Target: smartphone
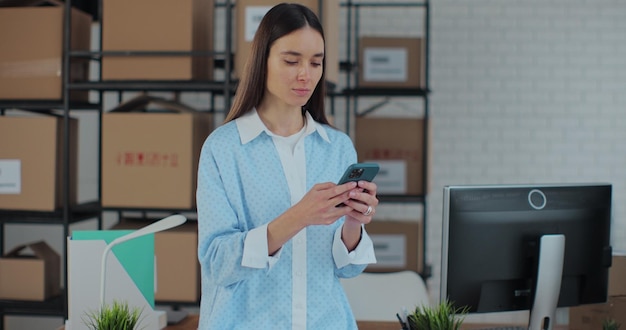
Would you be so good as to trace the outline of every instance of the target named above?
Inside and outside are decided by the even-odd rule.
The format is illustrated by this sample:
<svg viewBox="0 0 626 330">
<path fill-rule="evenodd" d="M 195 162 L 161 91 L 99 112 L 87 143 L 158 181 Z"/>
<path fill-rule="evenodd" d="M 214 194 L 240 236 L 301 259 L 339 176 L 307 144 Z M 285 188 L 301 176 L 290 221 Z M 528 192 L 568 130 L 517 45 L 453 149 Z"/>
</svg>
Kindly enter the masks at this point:
<svg viewBox="0 0 626 330">
<path fill-rule="evenodd" d="M 344 173 L 338 183 L 338 184 L 342 184 L 353 181 L 359 181 L 363 180 L 371 182 L 377 174 L 379 170 L 379 165 L 376 163 L 356 163 L 349 166 Z"/>
</svg>

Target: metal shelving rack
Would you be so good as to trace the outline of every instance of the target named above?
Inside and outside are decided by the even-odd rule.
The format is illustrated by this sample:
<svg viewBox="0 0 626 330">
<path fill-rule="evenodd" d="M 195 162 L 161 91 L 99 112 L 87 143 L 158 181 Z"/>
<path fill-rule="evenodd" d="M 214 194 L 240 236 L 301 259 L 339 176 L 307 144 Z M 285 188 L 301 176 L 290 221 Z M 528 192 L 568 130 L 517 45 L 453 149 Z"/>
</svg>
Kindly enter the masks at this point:
<svg viewBox="0 0 626 330">
<path fill-rule="evenodd" d="M 379 195 L 380 203 L 417 203 L 422 205 L 422 219 L 423 223 L 422 234 L 422 259 L 424 263 L 421 275 L 425 278 L 431 277 L 431 267 L 426 263 L 427 213 L 428 170 L 429 142 L 429 98 L 430 92 L 429 75 L 430 31 L 430 5 L 429 0 L 423 0 L 412 2 L 361 2 L 348 0 L 340 5 L 347 9 L 346 18 L 346 62 L 342 62 L 340 67 L 347 75 L 344 89 L 336 93 L 333 97 L 344 97 L 346 102 L 346 132 L 350 132 L 350 117 L 361 115 L 358 111 L 358 99 L 362 97 L 416 97 L 421 99 L 423 103 L 423 116 L 424 120 L 422 158 L 424 163 L 422 177 L 422 188 L 423 194 L 419 195 L 393 194 Z M 352 44 L 357 53 L 359 48 L 359 33 L 361 26 L 361 19 L 360 14 L 361 8 L 422 8 L 424 17 L 424 86 L 420 88 L 383 88 L 361 87 L 357 86 L 359 71 L 358 54 L 352 54 Z"/>
<path fill-rule="evenodd" d="M 101 76 L 92 81 L 71 82 L 67 70 L 62 70 L 63 82 L 63 99 L 59 101 L 34 101 L 30 100 L 16 101 L 0 101 L 0 115 L 4 115 L 6 109 L 18 109 L 53 114 L 55 109 L 62 113 L 65 127 L 69 127 L 70 111 L 97 111 L 99 115 L 99 151 L 102 145 L 101 136 L 104 92 L 118 92 L 118 101 L 122 101 L 122 94 L 127 91 L 137 91 L 206 92 L 211 94 L 210 109 L 214 109 L 214 96 L 224 96 L 224 109 L 230 108 L 230 96 L 234 94 L 237 81 L 231 80 L 230 74 L 224 74 L 224 81 L 102 81 Z M 344 90 L 335 93 L 334 86 L 330 86 L 328 96 L 333 100 L 337 97 L 344 97 L 348 106 L 356 114 L 357 98 L 373 96 L 415 96 L 423 99 L 425 113 L 423 118 L 428 120 L 428 87 L 429 21 L 430 9 L 428 0 L 423 2 L 399 3 L 357 3 L 350 0 L 340 5 L 348 8 L 347 20 L 348 32 L 348 42 L 352 41 L 352 16 L 355 15 L 355 28 L 357 32 L 360 24 L 358 12 L 359 8 L 372 6 L 389 7 L 423 6 L 425 10 L 425 64 L 425 88 L 417 89 L 407 89 L 397 88 L 389 89 L 353 88 L 351 77 L 355 62 L 341 63 L 342 70 L 348 72 L 348 81 Z M 102 229 L 102 212 L 112 211 L 123 212 L 129 211 L 182 213 L 195 210 L 133 209 L 120 209 L 102 208 L 100 201 L 101 187 L 98 188 L 98 200 L 75 206 L 69 206 L 69 188 L 64 184 L 63 194 L 64 198 L 64 207 L 52 212 L 37 212 L 0 210 L 0 237 L 4 237 L 4 225 L 8 223 L 44 224 L 63 226 L 64 237 L 68 237 L 70 224 L 91 219 L 98 219 L 98 229 Z M 71 60 L 75 58 L 84 58 L 97 62 L 101 73 L 102 66 L 101 59 L 105 56 L 210 56 L 214 58 L 215 68 L 223 68 L 224 72 L 231 72 L 232 64 L 232 37 L 231 32 L 233 3 L 229 0 L 214 3 L 216 7 L 223 7 L 225 11 L 225 48 L 223 52 L 182 52 L 160 51 L 149 52 L 129 51 L 102 51 L 102 37 L 97 51 L 74 51 L 70 49 L 71 18 L 72 0 L 66 0 L 64 4 L 65 8 L 63 58 L 63 68 L 68 68 Z M 3 320 L 5 315 L 27 315 L 58 316 L 67 319 L 68 309 L 66 292 L 67 284 L 67 243 L 64 238 L 64 253 L 62 257 L 62 263 L 65 281 L 62 294 L 43 302 L 16 301 L 0 300 L 0 316 Z M 423 207 L 424 232 L 426 232 L 426 196 L 384 195 L 380 197 L 381 202 L 400 202 L 421 203 Z M 98 92 L 98 101 L 94 103 L 74 103 L 69 100 L 70 90 L 85 90 Z M 63 163 L 64 168 L 63 181 L 68 183 L 69 173 L 69 157 L 66 153 Z M 98 2 L 96 21 L 102 23 L 102 0 L 93 0 Z M 63 140 L 66 151 L 70 143 L 69 130 L 65 130 Z M 424 146 L 428 146 L 428 121 L 425 120 L 424 135 Z M 156 302 L 171 305 L 188 305 L 188 303 L 168 302 Z M 425 270 L 422 275 L 427 278 L 430 274 L 429 268 L 424 264 Z M 102 169 L 99 164 L 98 177 L 100 181 Z M 424 166 L 424 178 L 427 178 L 427 167 Z M 346 57 L 351 60 L 350 46 Z M 4 329 L 4 322 L 0 322 L 0 330 Z M 424 161 L 428 155 L 424 148 Z M 0 244 L 0 255 L 4 246 Z M 423 250 L 425 255 L 425 234 Z"/>
<path fill-rule="evenodd" d="M 0 115 L 5 115 L 6 110 L 17 109 L 54 115 L 63 117 L 64 125 L 68 127 L 71 111 L 80 110 L 97 111 L 99 124 L 98 151 L 101 149 L 102 115 L 104 110 L 104 92 L 117 92 L 119 102 L 124 92 L 138 91 L 145 92 L 155 91 L 188 92 L 206 92 L 211 94 L 209 109 L 213 109 L 215 96 L 223 95 L 225 109 L 230 108 L 230 96 L 234 94 L 236 82 L 226 73 L 224 81 L 103 81 L 99 75 L 95 80 L 71 82 L 67 69 L 62 71 L 63 86 L 63 100 L 0 100 Z M 96 218 L 98 222 L 98 229 L 102 229 L 102 213 L 108 211 L 116 211 L 120 214 L 125 211 L 160 212 L 182 213 L 195 210 L 137 209 L 124 209 L 102 208 L 100 201 L 101 190 L 98 186 L 98 200 L 75 206 L 70 206 L 68 184 L 63 184 L 63 207 L 51 212 L 39 212 L 0 210 L 0 237 L 4 237 L 4 225 L 8 223 L 63 225 L 64 238 L 69 237 L 69 224 Z M 182 52 L 160 51 L 147 52 L 135 51 L 102 51 L 102 37 L 97 51 L 72 51 L 70 45 L 72 0 L 66 0 L 64 4 L 63 49 L 63 68 L 68 68 L 71 60 L 77 58 L 82 58 L 97 62 L 100 74 L 102 70 L 101 59 L 105 56 L 213 56 L 216 68 L 222 68 L 226 72 L 231 72 L 232 57 L 225 54 L 232 54 L 231 29 L 224 28 L 226 39 L 224 52 Z M 67 319 L 68 307 L 66 291 L 67 285 L 67 242 L 63 238 L 64 244 L 62 263 L 65 282 L 60 295 L 42 302 L 36 302 L 16 300 L 0 300 L 0 330 L 4 329 L 4 315 L 26 315 L 57 316 Z M 72 90 L 98 91 L 98 103 L 72 103 L 69 97 Z M 224 7 L 226 12 L 225 26 L 230 27 L 232 20 L 232 5 L 230 0 L 215 3 L 215 7 Z M 63 160 L 63 182 L 69 182 L 69 154 Z M 97 0 L 97 13 L 95 21 L 102 23 L 102 0 Z M 69 130 L 65 130 L 63 137 L 64 150 L 69 150 Z M 161 302 L 170 305 L 186 305 L 189 303 L 169 302 Z M 97 181 L 101 180 L 102 169 L 99 164 Z M 3 245 L 0 245 L 0 254 L 3 253 Z"/>
</svg>

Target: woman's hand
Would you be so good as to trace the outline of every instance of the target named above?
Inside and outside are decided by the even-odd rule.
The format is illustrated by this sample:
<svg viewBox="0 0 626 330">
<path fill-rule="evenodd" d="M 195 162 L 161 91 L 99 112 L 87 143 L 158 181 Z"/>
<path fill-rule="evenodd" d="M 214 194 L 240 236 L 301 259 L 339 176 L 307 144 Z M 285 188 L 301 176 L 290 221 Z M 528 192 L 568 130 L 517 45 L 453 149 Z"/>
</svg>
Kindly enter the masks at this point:
<svg viewBox="0 0 626 330">
<path fill-rule="evenodd" d="M 346 206 L 340 207 L 336 206 L 347 201 L 351 198 L 350 194 L 353 190 L 358 189 L 357 183 L 351 182 L 340 185 L 331 182 L 315 184 L 305 195 L 301 200 L 268 224 L 267 234 L 268 236 L 268 251 L 271 256 L 286 242 L 298 233 L 302 229 L 310 225 L 328 225 L 333 223 L 343 216 L 353 211 L 351 207 Z"/>
<path fill-rule="evenodd" d="M 304 226 L 315 225 L 328 225 L 333 223 L 343 216 L 347 215 L 352 209 L 344 207 L 337 207 L 337 205 L 347 202 L 351 198 L 349 194 L 358 189 L 357 182 L 351 182 L 340 185 L 334 183 L 328 182 L 314 185 L 297 204 L 294 205 L 290 211 L 294 211 L 298 214 L 297 218 L 302 220 Z"/>
<path fill-rule="evenodd" d="M 352 208 L 352 211 L 347 214 L 346 221 L 353 222 L 360 224 L 366 224 L 371 222 L 373 216 L 376 212 L 376 208 L 379 203 L 376 195 L 377 189 L 377 185 L 374 183 L 366 181 L 359 181 L 357 187 L 349 192 L 350 199 L 343 203 Z"/>
<path fill-rule="evenodd" d="M 342 231 L 342 239 L 349 251 L 353 250 L 359 243 L 361 235 L 361 225 L 370 223 L 373 217 L 376 212 L 376 208 L 379 202 L 376 196 L 377 188 L 377 184 L 367 181 L 359 181 L 358 186 L 350 191 L 348 195 L 350 199 L 344 202 L 347 208 L 352 209 L 346 216 Z"/>
</svg>

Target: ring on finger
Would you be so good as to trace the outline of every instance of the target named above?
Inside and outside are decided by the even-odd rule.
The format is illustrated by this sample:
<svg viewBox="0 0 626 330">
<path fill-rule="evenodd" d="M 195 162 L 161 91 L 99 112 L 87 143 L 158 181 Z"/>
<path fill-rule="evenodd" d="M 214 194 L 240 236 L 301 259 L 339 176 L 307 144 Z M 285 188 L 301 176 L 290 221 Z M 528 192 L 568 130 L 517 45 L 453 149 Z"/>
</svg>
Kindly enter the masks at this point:
<svg viewBox="0 0 626 330">
<path fill-rule="evenodd" d="M 363 215 L 368 216 L 372 213 L 373 209 L 372 206 L 368 205 L 368 206 L 367 210 L 363 213 Z"/>
</svg>

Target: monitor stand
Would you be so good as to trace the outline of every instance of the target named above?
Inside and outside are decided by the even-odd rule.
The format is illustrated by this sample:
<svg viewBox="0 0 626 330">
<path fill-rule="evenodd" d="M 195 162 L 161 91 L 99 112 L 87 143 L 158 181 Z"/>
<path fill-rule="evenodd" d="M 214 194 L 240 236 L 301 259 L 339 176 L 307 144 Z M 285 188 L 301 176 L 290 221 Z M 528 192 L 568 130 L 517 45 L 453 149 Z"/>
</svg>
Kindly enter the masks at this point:
<svg viewBox="0 0 626 330">
<path fill-rule="evenodd" d="M 540 243 L 538 267 L 534 299 L 530 313 L 528 330 L 552 330 L 556 321 L 556 312 L 560 291 L 563 267 L 565 244 L 565 235 L 545 235 L 540 238 Z"/>
</svg>

